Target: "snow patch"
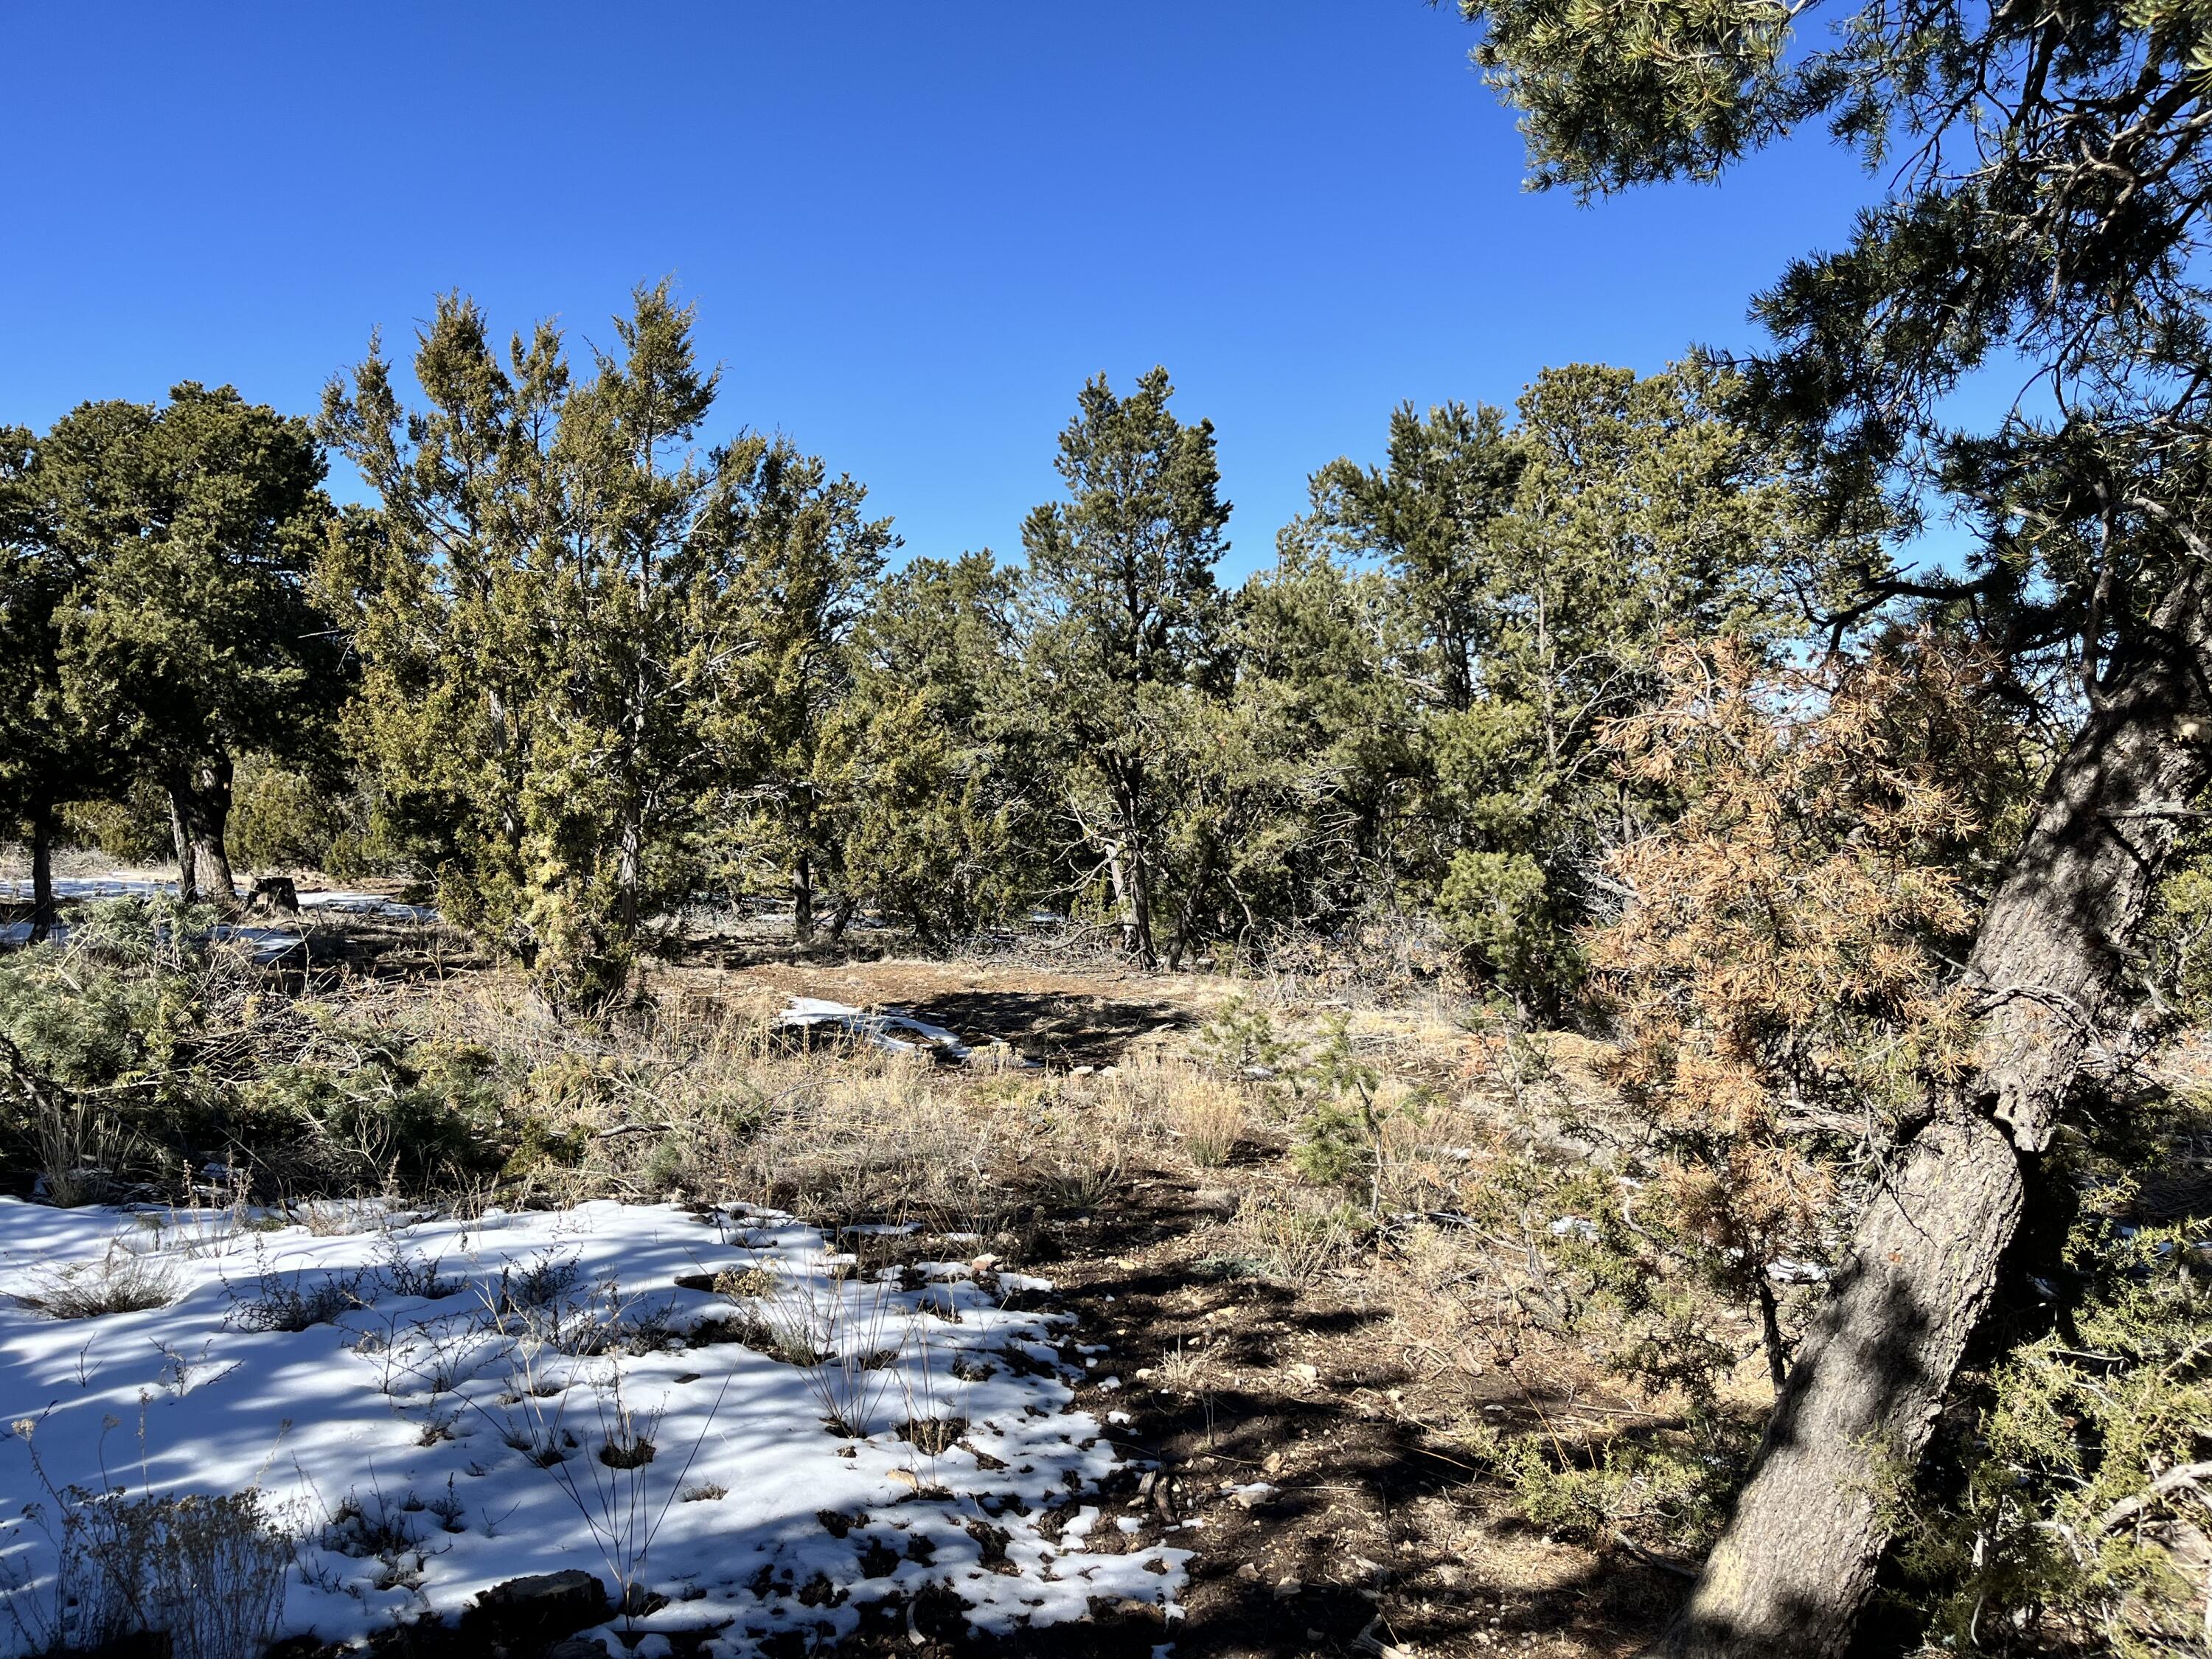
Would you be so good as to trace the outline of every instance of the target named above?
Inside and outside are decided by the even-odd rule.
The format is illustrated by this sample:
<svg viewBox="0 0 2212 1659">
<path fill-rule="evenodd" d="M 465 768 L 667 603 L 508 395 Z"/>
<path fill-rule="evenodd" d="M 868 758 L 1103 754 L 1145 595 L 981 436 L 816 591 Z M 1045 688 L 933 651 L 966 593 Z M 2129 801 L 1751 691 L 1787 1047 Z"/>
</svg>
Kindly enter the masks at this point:
<svg viewBox="0 0 2212 1659">
<path fill-rule="evenodd" d="M 967 1045 L 951 1031 L 918 1019 L 897 1008 L 864 1009 L 819 999 L 794 997 L 778 1017 L 777 1024 L 787 1028 L 841 1030 L 880 1048 L 896 1052 L 927 1051 L 941 1060 L 956 1062 L 966 1061 L 970 1052 Z"/>
<path fill-rule="evenodd" d="M 614 1584 L 624 1505 L 658 1523 L 633 1577 L 672 1599 L 635 1623 L 649 1632 L 716 1631 L 705 1651 L 729 1659 L 799 1632 L 809 1645 L 853 1632 L 865 1604 L 941 1587 L 960 1598 L 975 1630 L 995 1633 L 1082 1618 L 1098 1597 L 1173 1607 L 1188 1551 L 1086 1547 L 1096 1507 L 1048 1534 L 1043 1519 L 1110 1475 L 1116 1460 L 1093 1417 L 1076 1409 L 1065 1369 L 988 1363 L 1000 1349 L 1048 1359 L 1069 1316 L 1003 1307 L 1002 1286 L 957 1263 L 931 1263 L 926 1287 L 906 1292 L 896 1269 L 856 1276 L 817 1231 L 778 1212 L 590 1203 L 566 1211 L 437 1219 L 368 1203 L 318 1217 L 315 1231 L 222 1212 L 57 1208 L 0 1199 L 0 1424 L 29 1424 L 0 1434 L 0 1571 L 37 1597 L 54 1582 L 52 1545 L 20 1506 L 53 1486 L 212 1495 L 256 1487 L 303 1532 L 282 1628 L 344 1643 L 424 1613 L 451 1617 L 495 1582 L 573 1566 Z M 61 1272 L 96 1275 L 110 1259 L 157 1270 L 175 1296 L 167 1306 L 70 1321 L 30 1305 Z M 599 1455 L 623 1431 L 619 1408 L 653 1449 L 627 1468 Z M 826 1427 L 823 1389 L 844 1391 L 858 1438 Z M 986 1566 L 984 1544 L 1004 1533 L 1005 1565 Z M 826 1364 L 791 1363 L 811 1346 Z"/>
</svg>

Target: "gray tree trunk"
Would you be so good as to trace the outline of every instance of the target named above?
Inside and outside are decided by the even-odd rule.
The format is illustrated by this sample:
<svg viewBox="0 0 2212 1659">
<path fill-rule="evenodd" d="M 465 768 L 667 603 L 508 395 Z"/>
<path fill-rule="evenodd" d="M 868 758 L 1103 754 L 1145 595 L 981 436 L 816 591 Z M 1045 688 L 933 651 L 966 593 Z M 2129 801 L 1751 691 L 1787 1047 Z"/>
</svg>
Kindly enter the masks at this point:
<svg viewBox="0 0 2212 1659">
<path fill-rule="evenodd" d="M 794 940 L 801 944 L 811 942 L 815 933 L 814 910 L 814 886 L 811 858 L 805 851 L 800 851 L 794 859 L 791 888 L 793 906 Z"/>
<path fill-rule="evenodd" d="M 173 826 L 180 870 L 180 895 L 185 902 L 207 902 L 225 918 L 237 915 L 239 905 L 226 844 L 227 821 L 231 805 L 234 769 L 230 760 L 225 758 L 190 768 L 169 779 Z"/>
<path fill-rule="evenodd" d="M 2124 959 L 2150 901 L 2178 821 L 2212 771 L 2212 628 L 2199 572 L 2192 569 L 2168 592 L 2143 641 L 2134 642 L 2053 775 L 2037 820 L 1985 912 L 1967 967 L 1985 1012 L 1974 1074 L 1896 1154 L 1789 1374 L 1735 1513 L 1677 1620 L 1654 1651 L 1670 1659 L 1832 1658 L 1845 1650 L 1889 1536 L 1882 1497 L 1917 1464 L 2021 1218 L 2027 1164 L 2048 1146 L 2062 1107 L 2113 1012 Z"/>
</svg>

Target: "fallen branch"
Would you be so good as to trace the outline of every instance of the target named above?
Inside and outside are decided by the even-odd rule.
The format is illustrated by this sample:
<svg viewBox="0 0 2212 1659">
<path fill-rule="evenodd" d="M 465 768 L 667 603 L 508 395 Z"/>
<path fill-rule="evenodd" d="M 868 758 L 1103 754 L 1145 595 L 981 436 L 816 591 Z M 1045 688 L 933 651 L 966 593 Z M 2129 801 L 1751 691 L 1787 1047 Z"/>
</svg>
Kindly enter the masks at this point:
<svg viewBox="0 0 2212 1659">
<path fill-rule="evenodd" d="M 2212 1460 L 2179 1466 L 2156 1476 L 2147 1491 L 2114 1504 L 2100 1516 L 2089 1530 L 2091 1538 L 2101 1537 L 2179 1488 L 2197 1486 L 2212 1474 Z"/>
<path fill-rule="evenodd" d="M 1617 1529 L 1610 1534 L 1612 1542 L 1642 1564 L 1686 1578 L 1696 1580 L 1701 1569 L 1658 1554 L 1639 1545 L 1624 1533 Z"/>
</svg>

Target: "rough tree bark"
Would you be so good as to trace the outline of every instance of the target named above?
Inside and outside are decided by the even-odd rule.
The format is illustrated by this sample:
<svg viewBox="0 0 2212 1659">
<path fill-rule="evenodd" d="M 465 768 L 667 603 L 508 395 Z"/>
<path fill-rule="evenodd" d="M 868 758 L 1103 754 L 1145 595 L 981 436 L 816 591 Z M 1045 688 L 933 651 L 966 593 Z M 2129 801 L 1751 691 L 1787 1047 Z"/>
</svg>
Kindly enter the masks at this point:
<svg viewBox="0 0 2212 1659">
<path fill-rule="evenodd" d="M 1886 1486 L 1918 1459 L 2021 1218 L 2027 1170 L 2050 1143 L 2060 1109 L 2110 1017 L 2122 969 L 2183 813 L 2212 771 L 2212 633 L 2204 572 L 2192 567 L 2169 590 L 2143 637 L 2131 643 L 2051 777 L 2039 817 L 1985 912 L 1967 966 L 1985 1011 L 1974 1073 L 1898 1152 L 1792 1366 L 1735 1513 L 1676 1620 L 1653 1651 L 1669 1659 L 1747 1659 L 1785 1655 L 1828 1659 L 1844 1651 L 1889 1537 L 1880 1500 Z"/>
<path fill-rule="evenodd" d="M 41 799 L 33 803 L 29 815 L 32 848 L 32 907 L 30 939 L 35 943 L 48 939 L 58 917 L 53 884 L 52 859 L 55 819 L 52 802 Z"/>
<path fill-rule="evenodd" d="M 234 768 L 228 757 L 190 767 L 173 775 L 168 781 L 173 830 L 180 872 L 180 895 L 185 902 L 206 902 L 227 917 L 237 914 L 238 902 L 226 844 L 227 822 L 231 805 Z"/>
</svg>

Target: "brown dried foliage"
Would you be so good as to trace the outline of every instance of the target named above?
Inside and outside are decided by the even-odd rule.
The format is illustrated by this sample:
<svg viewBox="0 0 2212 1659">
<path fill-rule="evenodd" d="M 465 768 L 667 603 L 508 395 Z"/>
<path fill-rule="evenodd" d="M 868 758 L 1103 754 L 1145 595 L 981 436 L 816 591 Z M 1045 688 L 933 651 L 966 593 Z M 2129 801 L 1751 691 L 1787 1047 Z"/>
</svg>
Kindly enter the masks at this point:
<svg viewBox="0 0 2212 1659">
<path fill-rule="evenodd" d="M 1679 817 L 1615 855 L 1614 875 L 1634 896 L 1622 917 L 1592 939 L 1592 959 L 1621 1033 L 1611 1078 L 1646 1119 L 1664 1169 L 1663 1193 L 1723 1277 L 1766 1299 L 1765 1266 L 1784 1255 L 1819 1259 L 1845 1176 L 1967 1057 L 1970 1016 L 1954 971 L 1979 907 L 1971 878 L 2004 830 L 2002 807 L 2019 795 L 2021 737 L 1994 697 L 1991 665 L 1923 635 L 1811 669 L 1774 668 L 1723 645 L 1671 662 L 1672 696 L 1611 732 L 1626 770 L 1681 798 Z"/>
</svg>

